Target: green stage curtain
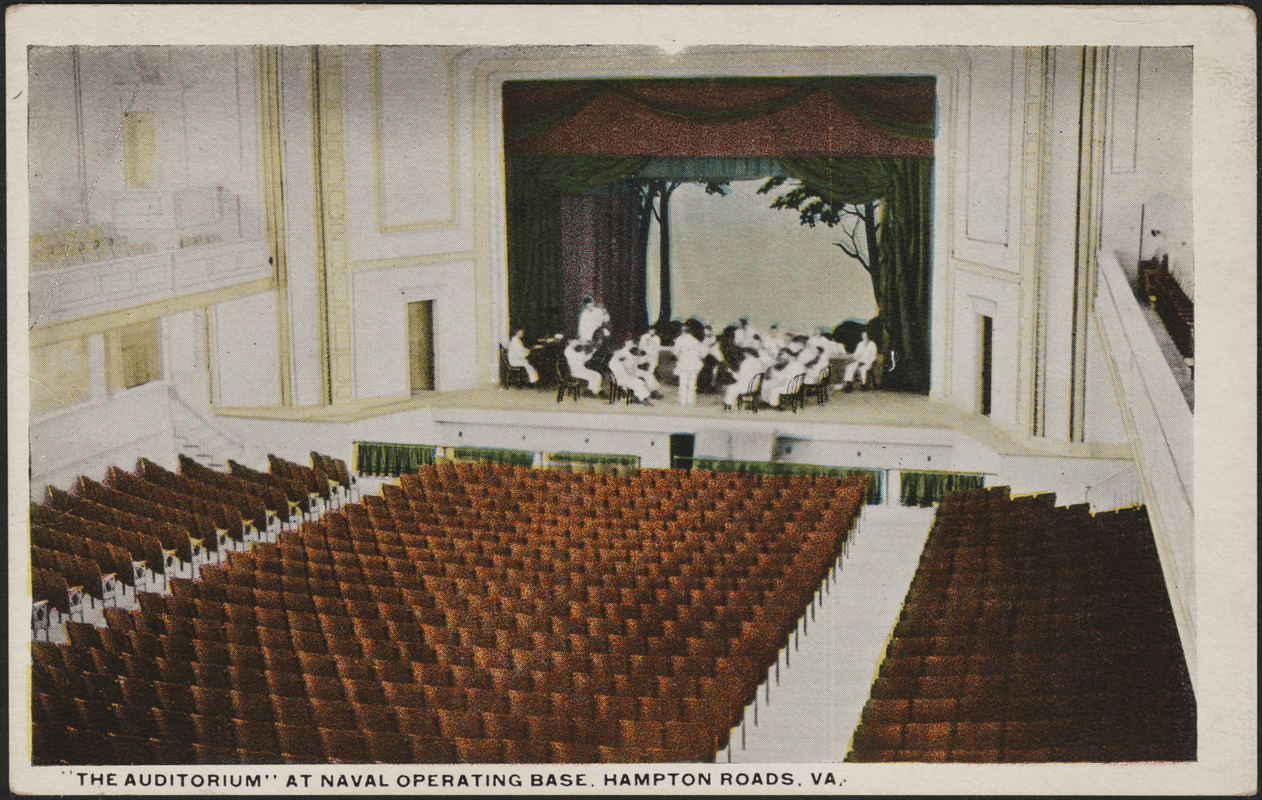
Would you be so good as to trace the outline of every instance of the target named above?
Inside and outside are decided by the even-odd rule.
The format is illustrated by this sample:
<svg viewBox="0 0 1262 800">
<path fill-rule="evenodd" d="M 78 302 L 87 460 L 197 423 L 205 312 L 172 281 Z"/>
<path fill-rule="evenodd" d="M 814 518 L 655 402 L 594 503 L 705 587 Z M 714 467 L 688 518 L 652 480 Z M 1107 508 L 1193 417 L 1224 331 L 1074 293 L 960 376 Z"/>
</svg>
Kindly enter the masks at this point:
<svg viewBox="0 0 1262 800">
<path fill-rule="evenodd" d="M 569 194 L 581 194 L 633 175 L 646 163 L 648 157 L 528 154 L 507 154 L 506 159 L 506 199 L 509 330 L 525 329 L 524 341 L 532 341 L 562 332 L 564 324 L 561 272 L 560 197 Z"/>
<path fill-rule="evenodd" d="M 900 499 L 903 505 L 912 506 L 928 506 L 942 501 L 950 491 L 962 489 L 973 489 L 982 487 L 984 483 L 984 475 L 980 474 L 922 471 L 902 471 L 900 479 Z"/>
<path fill-rule="evenodd" d="M 639 457 L 634 455 L 612 454 L 599 454 L 568 452 L 547 453 L 544 461 L 551 462 L 580 463 L 587 464 L 608 464 L 626 467 L 638 467 L 640 462 Z"/>
<path fill-rule="evenodd" d="M 873 287 L 881 326 L 874 338 L 886 359 L 882 387 L 927 394 L 929 390 L 932 253 L 932 193 L 933 159 L 904 157 L 876 158 L 783 157 L 779 160 L 790 176 L 812 187 L 830 205 L 882 200 L 882 219 L 878 233 L 877 251 L 872 268 Z"/>
<path fill-rule="evenodd" d="M 868 479 L 865 494 L 865 504 L 879 505 L 882 501 L 882 471 L 857 468 L 848 468 L 780 462 L 754 461 L 747 461 L 701 457 L 691 457 L 692 468 L 705 469 L 721 472 L 734 472 L 763 475 L 849 477 L 861 476 Z"/>
<path fill-rule="evenodd" d="M 458 460 L 478 461 L 499 463 L 520 466 L 532 466 L 534 461 L 533 451 L 495 448 L 467 447 L 454 447 L 453 452 L 453 457 Z"/>
<path fill-rule="evenodd" d="M 433 445 L 399 444 L 376 442 L 356 442 L 356 470 L 363 474 L 383 476 L 395 476 L 405 473 L 417 472 L 418 467 L 434 464 L 434 449 Z"/>
</svg>

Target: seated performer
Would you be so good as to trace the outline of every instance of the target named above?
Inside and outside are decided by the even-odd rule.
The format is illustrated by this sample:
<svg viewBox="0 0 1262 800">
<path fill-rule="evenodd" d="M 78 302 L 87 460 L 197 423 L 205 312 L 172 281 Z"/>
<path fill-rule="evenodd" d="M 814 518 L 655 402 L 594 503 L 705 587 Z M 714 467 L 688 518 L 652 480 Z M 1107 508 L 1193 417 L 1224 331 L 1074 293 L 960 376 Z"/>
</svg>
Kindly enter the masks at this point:
<svg viewBox="0 0 1262 800">
<path fill-rule="evenodd" d="M 735 404 L 737 396 L 746 392 L 753 378 L 765 370 L 758 352 L 751 348 L 745 348 L 738 351 L 739 364 L 732 370 L 732 382 L 724 387 L 723 403 L 724 409 L 731 409 Z"/>
<path fill-rule="evenodd" d="M 850 361 L 846 364 L 843 379 L 843 384 L 847 390 L 852 389 L 852 381 L 857 381 L 857 385 L 862 386 L 865 382 L 868 371 L 876 359 L 878 353 L 876 343 L 868 338 L 866 327 L 862 333 L 862 337 L 856 346 Z"/>
<path fill-rule="evenodd" d="M 662 397 L 661 386 L 655 374 L 660 354 L 664 348 L 660 339 L 655 331 L 650 330 L 642 334 L 638 342 L 638 347 L 643 353 L 636 367 L 649 389 L 652 396 L 657 397 Z"/>
<path fill-rule="evenodd" d="M 534 366 L 530 364 L 527 357 L 532 348 L 528 348 L 522 340 L 524 329 L 518 329 L 509 341 L 506 348 L 507 352 L 507 360 L 510 366 L 525 369 L 529 384 L 535 384 L 538 380 L 538 373 Z"/>
<path fill-rule="evenodd" d="M 765 404 L 778 408 L 782 396 L 787 393 L 789 387 L 797 377 L 804 375 L 806 371 L 805 363 L 798 357 L 786 351 L 780 355 L 774 365 L 764 373 L 760 396 Z"/>
<path fill-rule="evenodd" d="M 639 348 L 634 339 L 629 339 L 613 353 L 608 365 L 609 372 L 617 385 L 631 392 L 637 402 L 647 405 L 651 392 L 644 378 L 644 371 L 638 367 L 644 363 L 644 351 Z"/>
<path fill-rule="evenodd" d="M 588 363 L 597 347 L 595 343 L 578 339 L 571 339 L 564 351 L 564 356 L 571 375 L 575 379 L 584 381 L 589 392 L 594 395 L 599 393 L 601 380 L 601 374 L 597 371 L 590 368 Z"/>
<path fill-rule="evenodd" d="M 805 362 L 806 370 L 804 377 L 804 384 L 814 385 L 819 383 L 830 365 L 830 348 L 818 343 L 811 344 L 809 339 L 808 344 L 804 351 L 808 356 Z"/>
</svg>

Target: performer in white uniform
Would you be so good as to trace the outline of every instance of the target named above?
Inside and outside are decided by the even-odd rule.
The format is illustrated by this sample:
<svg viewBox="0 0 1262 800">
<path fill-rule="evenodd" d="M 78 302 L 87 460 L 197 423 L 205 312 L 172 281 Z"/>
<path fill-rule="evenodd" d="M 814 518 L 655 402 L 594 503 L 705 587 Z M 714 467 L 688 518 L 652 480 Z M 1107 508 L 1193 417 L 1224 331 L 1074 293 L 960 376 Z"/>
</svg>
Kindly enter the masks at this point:
<svg viewBox="0 0 1262 800">
<path fill-rule="evenodd" d="M 785 351 L 776 362 L 764 375 L 761 391 L 761 399 L 767 404 L 777 408 L 782 397 L 796 378 L 805 374 L 806 368 L 805 364 L 800 358 Z"/>
<path fill-rule="evenodd" d="M 674 373 L 679 379 L 677 401 L 679 406 L 691 406 L 695 404 L 697 378 L 702 368 L 704 358 L 707 352 L 706 346 L 685 329 L 676 339 L 671 349 L 676 357 Z"/>
<path fill-rule="evenodd" d="M 809 339 L 804 352 L 810 356 L 805 360 L 806 370 L 804 377 L 804 384 L 817 384 L 821 379 L 829 366 L 829 349 L 821 344 L 811 344 Z"/>
<path fill-rule="evenodd" d="M 661 396 L 661 386 L 655 375 L 658 360 L 663 347 L 661 341 L 656 332 L 650 330 L 642 334 L 638 343 L 638 347 L 643 353 L 641 360 L 636 366 L 638 373 L 646 383 L 652 396 Z"/>
<path fill-rule="evenodd" d="M 637 347 L 634 340 L 628 339 L 619 349 L 614 352 L 609 363 L 609 370 L 615 381 L 619 386 L 631 392 L 638 402 L 647 404 L 651 392 L 643 376 L 643 370 L 638 369 L 637 365 L 643 363 L 644 352 Z"/>
<path fill-rule="evenodd" d="M 585 297 L 579 316 L 577 326 L 577 335 L 579 339 L 586 341 L 592 340 L 597 329 L 610 323 L 611 319 L 609 313 L 599 301 L 595 301 L 590 297 Z"/>
<path fill-rule="evenodd" d="M 731 408 L 735 403 L 737 396 L 747 391 L 753 378 L 765 369 L 757 351 L 750 349 L 741 349 L 741 361 L 733 372 L 734 381 L 724 387 L 723 404 L 725 408 Z"/>
<path fill-rule="evenodd" d="M 600 373 L 587 367 L 587 361 L 591 358 L 596 346 L 591 342 L 584 341 L 579 339 L 573 339 L 567 344 L 564 353 L 569 370 L 572 377 L 585 382 L 589 391 L 594 395 L 599 393 L 601 380 Z"/>
<path fill-rule="evenodd" d="M 862 334 L 862 338 L 856 346 L 850 362 L 846 365 L 843 380 L 843 384 L 849 385 L 857 376 L 858 385 L 863 385 L 869 369 L 875 361 L 878 352 L 876 343 L 868 338 L 866 328 Z"/>
<path fill-rule="evenodd" d="M 534 366 L 529 363 L 527 356 L 530 350 L 522 340 L 524 329 L 518 329 L 507 345 L 507 360 L 510 366 L 522 368 L 526 371 L 529 383 L 534 385 L 538 380 L 538 373 Z"/>
</svg>

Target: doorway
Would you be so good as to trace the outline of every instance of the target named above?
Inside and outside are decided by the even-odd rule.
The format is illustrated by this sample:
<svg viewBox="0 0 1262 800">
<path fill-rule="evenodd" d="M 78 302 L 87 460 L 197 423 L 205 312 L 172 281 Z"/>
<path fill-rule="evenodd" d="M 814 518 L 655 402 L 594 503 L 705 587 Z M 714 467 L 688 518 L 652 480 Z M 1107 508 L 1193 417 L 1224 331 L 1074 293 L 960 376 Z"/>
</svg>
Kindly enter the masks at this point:
<svg viewBox="0 0 1262 800">
<path fill-rule="evenodd" d="M 674 433 L 670 435 L 669 443 L 671 467 L 679 469 L 691 469 L 695 443 L 695 434 L 689 433 Z"/>
<path fill-rule="evenodd" d="M 411 392 L 434 390 L 433 308 L 432 299 L 406 303 L 406 325 L 408 342 L 409 388 Z"/>
<path fill-rule="evenodd" d="M 979 315 L 979 347 L 978 410 L 981 415 L 991 415 L 992 356 L 993 318 L 987 315 Z"/>
</svg>

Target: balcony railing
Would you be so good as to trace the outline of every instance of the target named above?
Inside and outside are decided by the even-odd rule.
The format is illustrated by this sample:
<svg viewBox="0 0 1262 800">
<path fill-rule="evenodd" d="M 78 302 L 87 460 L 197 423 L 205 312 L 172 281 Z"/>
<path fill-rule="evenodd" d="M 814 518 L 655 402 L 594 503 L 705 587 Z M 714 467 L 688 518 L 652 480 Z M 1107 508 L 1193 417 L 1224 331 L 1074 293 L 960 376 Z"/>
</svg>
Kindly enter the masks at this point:
<svg viewBox="0 0 1262 800">
<path fill-rule="evenodd" d="M 1195 671 L 1194 631 L 1195 611 L 1195 582 L 1193 488 L 1193 417 L 1114 255 L 1103 252 L 1099 254 L 1095 318 L 1111 364 L 1137 465 L 1144 501 L 1148 509 L 1190 669 Z"/>
</svg>

